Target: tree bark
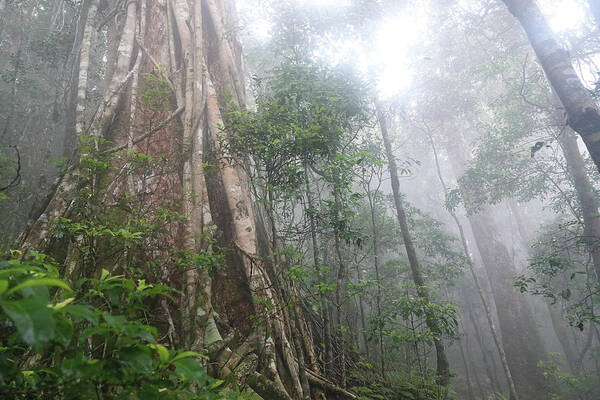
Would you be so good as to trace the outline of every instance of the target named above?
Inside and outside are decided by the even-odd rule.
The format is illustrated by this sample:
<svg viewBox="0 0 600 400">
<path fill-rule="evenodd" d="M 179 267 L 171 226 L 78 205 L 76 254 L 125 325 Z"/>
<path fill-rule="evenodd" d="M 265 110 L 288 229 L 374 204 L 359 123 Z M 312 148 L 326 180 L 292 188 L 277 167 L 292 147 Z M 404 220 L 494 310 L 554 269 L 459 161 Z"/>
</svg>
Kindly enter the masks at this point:
<svg viewBox="0 0 600 400">
<path fill-rule="evenodd" d="M 553 330 L 562 347 L 564 355 L 570 368 L 571 372 L 575 374 L 579 373 L 582 367 L 578 360 L 578 354 L 577 345 L 572 335 L 575 331 L 574 328 L 569 326 L 560 309 L 560 305 L 551 303 L 548 298 L 545 302 L 548 309 Z M 529 251 L 528 244 L 533 237 L 533 233 L 528 228 L 521 210 L 514 200 L 509 200 L 509 207 L 517 224 L 524 248 Z M 577 147 L 575 150 L 579 153 Z M 562 136 L 559 140 L 563 140 Z M 571 332 L 568 331 L 571 327 Z M 571 137 L 576 140 L 574 136 Z"/>
<path fill-rule="evenodd" d="M 585 164 L 578 147 L 576 138 L 567 130 L 559 136 L 559 139 L 567 165 L 568 170 L 571 176 L 575 188 L 583 219 L 584 227 L 584 236 L 583 241 L 587 246 L 593 262 L 597 280 L 600 284 L 600 214 L 598 202 L 591 183 L 585 168 Z"/>
<path fill-rule="evenodd" d="M 86 96 L 90 58 L 90 53 L 92 41 L 92 36 L 94 32 L 94 27 L 98 4 L 98 0 L 90 0 L 83 36 L 79 58 L 79 72 L 77 90 L 76 123 L 75 128 L 76 134 L 83 134 L 85 130 L 85 118 Z"/>
<path fill-rule="evenodd" d="M 331 333 L 331 322 L 329 316 L 329 308 L 327 299 L 324 293 L 319 293 L 320 306 L 321 315 L 323 326 L 322 333 L 324 350 L 323 351 L 324 356 L 323 363 L 323 370 L 326 377 L 331 377 L 330 370 L 333 365 L 333 347 Z M 319 246 L 317 240 L 317 235 L 315 219 L 313 213 L 314 203 L 311 190 L 308 170 L 305 166 L 304 170 L 305 174 L 305 182 L 307 203 L 308 208 L 312 211 L 308 212 L 311 237 L 311 241 L 313 253 L 313 260 L 315 271 L 319 280 L 324 279 L 321 268 L 321 260 L 319 254 Z"/>
<path fill-rule="evenodd" d="M 494 365 L 494 360 L 491 353 L 487 351 L 482 333 L 479 328 L 479 324 L 475 316 L 471 306 L 470 305 L 468 311 L 470 320 L 475 332 L 475 338 L 479 347 L 482 359 L 486 374 L 490 382 L 490 386 L 492 391 L 500 393 L 502 390 L 500 383 L 496 375 Z"/>
<path fill-rule="evenodd" d="M 392 150 L 391 142 L 388 135 L 387 124 L 385 115 L 380 105 L 376 104 L 377 110 L 377 115 L 388 161 L 388 165 L 391 181 L 394 201 L 397 213 L 397 218 L 400 228 L 408 258 L 413 279 L 419 297 L 423 298 L 426 302 L 430 301 L 429 292 L 425 284 L 416 252 L 409 229 L 406 215 L 401 197 L 399 181 L 395 159 Z M 450 375 L 450 368 L 442 339 L 441 331 L 434 315 L 426 314 L 426 323 L 434 338 L 433 340 L 436 352 L 438 383 L 443 386 L 449 385 Z"/>
<path fill-rule="evenodd" d="M 497 350 L 500 357 L 500 360 L 507 379 L 511 398 L 515 400 L 519 399 L 515 386 L 511 370 L 507 361 L 505 352 L 495 325 L 493 317 L 481 284 L 476 272 L 462 224 L 454 211 L 449 209 L 448 211 L 455 223 L 458 229 L 464 254 L 466 258 L 468 267 L 472 277 L 481 302 L 483 306 L 488 324 Z M 439 161 L 438 154 L 436 147 L 430 132 L 426 132 L 430 142 L 433 152 L 437 175 L 445 195 L 448 195 L 448 189 L 442 174 Z"/>
<path fill-rule="evenodd" d="M 560 45 L 545 18 L 534 0 L 503 0 L 512 14 L 517 18 L 525 31 L 541 65 L 551 85 L 556 92 L 567 114 L 567 123 L 580 135 L 597 167 L 600 171 L 600 111 L 596 102 L 584 86 L 574 70 L 570 57 L 569 52 Z"/>
<path fill-rule="evenodd" d="M 370 181 L 363 185 L 367 194 L 369 205 L 372 238 L 373 244 L 373 264 L 375 271 L 375 276 L 377 285 L 376 290 L 376 307 L 379 335 L 379 358 L 382 377 L 385 379 L 385 356 L 383 334 L 381 303 L 381 287 L 382 283 L 380 278 L 379 247 L 379 233 L 377 228 L 376 213 L 376 199 L 381 183 L 380 179 L 379 185 L 374 192 L 371 192 L 370 187 Z"/>
<path fill-rule="evenodd" d="M 516 269 L 508 249 L 501 239 L 501 235 L 494 219 L 492 206 L 484 206 L 480 213 L 468 217 L 478 249 L 486 269 L 496 307 L 502 339 L 502 346 L 506 354 L 507 363 L 513 379 L 518 396 L 522 399 L 540 400 L 548 398 L 551 388 L 536 364 L 546 358 L 546 353 L 539 334 L 529 302 L 513 285 L 516 273 Z M 448 145 L 449 157 L 456 175 L 460 176 L 463 172 L 467 161 L 465 144 L 462 137 L 454 137 Z M 469 201 L 467 192 L 465 200 L 468 206 Z"/>
<path fill-rule="evenodd" d="M 469 400 L 474 400 L 476 399 L 474 393 L 473 386 L 470 373 L 469 364 L 465 355 L 465 352 L 463 346 L 462 341 L 459 340 L 458 343 L 460 353 L 464 368 L 467 387 L 468 396 Z"/>
<path fill-rule="evenodd" d="M 301 343 L 291 340 L 288 327 L 292 325 L 269 275 L 262 249 L 271 252 L 270 244 L 262 243 L 259 233 L 262 228 L 254 210 L 247 176 L 240 166 L 243 160 L 232 161 L 221 155 L 219 137 L 224 126 L 222 113 L 228 111 L 223 101 L 229 96 L 243 110 L 245 98 L 239 52 L 234 36 L 230 31 L 233 2 L 226 0 L 143 0 L 125 2 L 126 13 L 122 23 L 109 26 L 109 37 L 118 38 L 106 60 L 85 61 L 93 35 L 92 17 L 85 24 L 87 37 L 77 69 L 79 78 L 76 126 L 82 131 L 87 69 L 90 62 L 104 63 L 107 71 L 103 101 L 94 119 L 87 126 L 88 135 L 109 139 L 114 143 L 104 155 L 125 149 L 142 151 L 153 155 L 181 149 L 176 160 L 172 160 L 173 171 L 157 174 L 146 185 L 148 203 L 154 205 L 179 204 L 177 211 L 186 217 L 179 232 L 172 232 L 173 247 L 192 252 L 211 250 L 204 235 L 210 233 L 225 253 L 225 264 L 213 276 L 191 264 L 175 281 L 180 283 L 184 296 L 180 304 L 186 319 L 182 325 L 183 345 L 197 349 L 219 347 L 214 354 L 218 375 L 225 377 L 238 365 L 248 365 L 247 383 L 266 398 L 296 399 L 307 398 L 306 384 L 308 378 L 301 379 L 303 365 L 295 356 L 302 357 Z M 70 205 L 80 183 L 79 167 L 76 162 L 68 170 L 41 215 L 22 236 L 23 248 L 43 250 L 45 241 L 62 241 L 53 234 L 52 221 L 59 217 L 76 218 Z M 158 65 L 167 67 L 169 86 L 173 92 L 164 101 L 167 105 L 165 112 L 149 112 L 136 101 L 138 86 L 146 84 L 145 79 L 136 78 L 138 72 L 161 74 Z M 216 310 L 221 314 L 221 321 L 241 336 L 239 350 L 229 348 L 230 341 L 223 340 L 216 323 Z M 143 124 L 161 128 L 149 130 L 150 134 L 134 139 L 132 125 Z M 134 189 L 136 182 L 127 179 L 123 184 L 111 182 L 117 189 L 105 195 Z M 254 332 L 248 317 L 253 313 L 259 326 Z M 164 280 L 171 280 L 176 272 L 165 269 Z M 147 120 L 148 115 L 164 120 L 165 124 Z M 273 304 L 270 311 L 262 304 Z M 125 162 L 115 157 L 114 164 Z"/>
</svg>

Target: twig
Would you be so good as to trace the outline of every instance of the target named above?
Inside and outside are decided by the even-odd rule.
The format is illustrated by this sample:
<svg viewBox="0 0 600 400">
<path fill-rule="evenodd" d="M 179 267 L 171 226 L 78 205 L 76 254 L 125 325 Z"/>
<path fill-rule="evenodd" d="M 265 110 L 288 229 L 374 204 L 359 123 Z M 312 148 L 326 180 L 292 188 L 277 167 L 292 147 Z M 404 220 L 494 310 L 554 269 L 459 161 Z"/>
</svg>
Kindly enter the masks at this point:
<svg viewBox="0 0 600 400">
<path fill-rule="evenodd" d="M 17 185 L 20 181 L 21 177 L 20 170 L 21 172 L 21 162 L 20 153 L 17 146 L 12 145 L 8 147 L 10 147 L 14 148 L 17 156 L 17 166 L 16 173 L 14 177 L 9 184 L 5 186 L 0 188 L 0 192 L 1 192 L 12 187 Z"/>
</svg>

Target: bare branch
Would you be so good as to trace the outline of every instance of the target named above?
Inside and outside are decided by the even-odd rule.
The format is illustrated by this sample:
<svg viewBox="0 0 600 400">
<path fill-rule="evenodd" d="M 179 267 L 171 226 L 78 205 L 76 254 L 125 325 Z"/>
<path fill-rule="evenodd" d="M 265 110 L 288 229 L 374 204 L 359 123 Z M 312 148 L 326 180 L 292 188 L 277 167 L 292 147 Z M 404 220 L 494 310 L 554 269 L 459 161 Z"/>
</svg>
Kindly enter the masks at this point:
<svg viewBox="0 0 600 400">
<path fill-rule="evenodd" d="M 16 153 L 17 159 L 17 167 L 15 176 L 13 178 L 9 184 L 5 186 L 0 188 L 0 192 L 2 192 L 10 188 L 18 185 L 21 179 L 21 162 L 20 153 L 17 147 L 12 145 L 10 147 L 14 148 Z"/>
</svg>

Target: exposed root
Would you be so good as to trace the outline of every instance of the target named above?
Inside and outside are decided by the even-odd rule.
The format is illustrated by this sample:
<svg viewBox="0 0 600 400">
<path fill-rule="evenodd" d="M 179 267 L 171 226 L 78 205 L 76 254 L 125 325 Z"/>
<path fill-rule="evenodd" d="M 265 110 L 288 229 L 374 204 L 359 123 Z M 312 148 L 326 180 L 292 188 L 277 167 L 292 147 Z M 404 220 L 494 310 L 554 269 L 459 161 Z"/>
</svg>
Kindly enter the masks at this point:
<svg viewBox="0 0 600 400">
<path fill-rule="evenodd" d="M 257 372 L 252 372 L 254 373 L 248 375 L 246 382 L 259 396 L 266 400 L 292 400 L 292 398 L 286 393 L 280 390 L 280 388 L 273 382 L 268 379 L 263 375 Z"/>
<path fill-rule="evenodd" d="M 318 387 L 322 389 L 326 392 L 338 395 L 348 399 L 358 399 L 358 397 L 352 393 L 347 390 L 340 387 L 329 381 L 325 378 L 317 375 L 309 369 L 305 369 L 307 377 L 311 385 Z"/>
</svg>

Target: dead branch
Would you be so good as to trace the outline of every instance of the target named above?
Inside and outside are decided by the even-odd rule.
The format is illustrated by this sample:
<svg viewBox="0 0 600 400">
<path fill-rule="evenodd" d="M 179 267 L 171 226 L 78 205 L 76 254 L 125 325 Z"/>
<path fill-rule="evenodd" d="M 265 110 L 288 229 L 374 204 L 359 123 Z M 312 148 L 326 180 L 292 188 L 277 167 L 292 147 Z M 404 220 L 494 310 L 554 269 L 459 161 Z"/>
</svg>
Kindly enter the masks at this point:
<svg viewBox="0 0 600 400">
<path fill-rule="evenodd" d="M 0 188 L 0 192 L 2 192 L 10 188 L 18 185 L 21 179 L 21 162 L 20 153 L 17 147 L 17 146 L 12 145 L 8 147 L 10 147 L 14 148 L 17 158 L 17 167 L 15 175 L 11 181 L 5 186 Z"/>
</svg>

